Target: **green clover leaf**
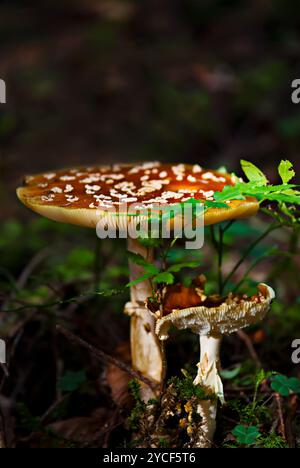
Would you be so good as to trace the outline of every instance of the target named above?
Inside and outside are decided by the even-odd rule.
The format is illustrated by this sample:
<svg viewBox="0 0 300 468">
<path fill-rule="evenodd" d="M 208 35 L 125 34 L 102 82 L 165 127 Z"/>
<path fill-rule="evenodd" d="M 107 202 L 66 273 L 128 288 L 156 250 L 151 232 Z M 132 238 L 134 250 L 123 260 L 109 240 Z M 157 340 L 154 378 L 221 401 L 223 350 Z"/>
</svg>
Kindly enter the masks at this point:
<svg viewBox="0 0 300 468">
<path fill-rule="evenodd" d="M 232 432 L 232 433 L 236 438 L 237 442 L 242 445 L 250 445 L 254 444 L 257 439 L 261 434 L 256 426 L 251 426 L 237 425 Z"/>
<path fill-rule="evenodd" d="M 289 378 L 283 375 L 275 375 L 271 380 L 271 388 L 282 396 L 287 397 L 292 393 L 300 393 L 300 380 L 296 378 Z"/>
</svg>

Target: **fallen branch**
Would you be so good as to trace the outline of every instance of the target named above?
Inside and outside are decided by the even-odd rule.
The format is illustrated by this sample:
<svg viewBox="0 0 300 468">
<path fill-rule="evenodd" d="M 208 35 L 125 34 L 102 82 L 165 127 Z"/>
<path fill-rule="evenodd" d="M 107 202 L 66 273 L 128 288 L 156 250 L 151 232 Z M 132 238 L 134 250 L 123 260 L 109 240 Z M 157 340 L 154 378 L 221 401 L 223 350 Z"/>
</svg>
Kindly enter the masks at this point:
<svg viewBox="0 0 300 468">
<path fill-rule="evenodd" d="M 129 366 L 123 362 L 107 354 L 101 350 L 95 347 L 74 334 L 65 328 L 57 324 L 56 328 L 60 333 L 66 337 L 69 341 L 75 345 L 78 345 L 86 349 L 99 360 L 104 362 L 109 363 L 121 369 L 125 372 L 132 376 L 132 378 L 139 380 L 149 386 L 153 391 L 157 391 L 157 384 L 144 376 L 140 372 L 136 371 Z"/>
</svg>

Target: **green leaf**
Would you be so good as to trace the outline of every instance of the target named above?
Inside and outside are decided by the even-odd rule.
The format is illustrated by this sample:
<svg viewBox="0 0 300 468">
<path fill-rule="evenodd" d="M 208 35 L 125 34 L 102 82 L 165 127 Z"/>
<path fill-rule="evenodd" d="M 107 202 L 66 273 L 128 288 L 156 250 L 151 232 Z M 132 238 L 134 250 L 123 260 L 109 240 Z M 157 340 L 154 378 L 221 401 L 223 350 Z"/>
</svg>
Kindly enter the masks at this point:
<svg viewBox="0 0 300 468">
<path fill-rule="evenodd" d="M 131 262 L 141 266 L 145 266 L 149 265 L 149 261 L 148 263 L 147 260 L 139 254 L 134 253 L 130 251 L 127 251 L 127 254 L 128 258 Z"/>
<path fill-rule="evenodd" d="M 292 392 L 298 394 L 300 394 L 300 380 L 294 377 L 290 378 L 289 379 L 289 386 Z"/>
<path fill-rule="evenodd" d="M 267 194 L 265 198 L 266 200 L 275 201 L 282 203 L 287 203 L 299 205 L 300 203 L 300 194 L 299 192 L 295 192 L 297 193 L 296 195 L 281 193 L 273 193 L 268 195 Z"/>
<path fill-rule="evenodd" d="M 278 172 L 282 180 L 283 184 L 288 184 L 293 177 L 295 176 L 295 172 L 293 169 L 293 165 L 290 161 L 286 160 L 282 160 L 279 165 L 278 170 Z"/>
<path fill-rule="evenodd" d="M 158 274 L 160 270 L 159 269 L 159 268 L 152 264 L 149 264 L 144 267 L 147 274 L 148 273 L 154 275 Z"/>
<path fill-rule="evenodd" d="M 144 267 L 145 273 L 150 275 L 150 277 L 156 275 L 160 270 L 154 264 L 149 262 L 143 257 L 139 254 L 136 254 L 132 252 L 128 251 L 127 250 L 127 255 L 130 261 L 136 264 L 137 265 Z"/>
<path fill-rule="evenodd" d="M 126 287 L 131 287 L 136 285 L 143 281 L 150 279 L 154 276 L 153 273 L 148 272 L 143 275 L 142 275 L 134 280 L 133 280 L 126 285 Z"/>
<path fill-rule="evenodd" d="M 237 442 L 242 445 L 250 445 L 254 444 L 257 439 L 260 435 L 260 433 L 257 427 L 255 426 L 251 426 L 237 425 L 232 432 L 232 433 L 236 438 Z"/>
<path fill-rule="evenodd" d="M 292 191 L 288 189 L 292 189 L 298 187 L 294 184 L 286 184 L 274 185 L 260 186 L 252 182 L 252 183 L 248 182 L 248 183 L 237 184 L 241 192 L 246 194 L 255 195 L 256 193 L 260 194 L 277 193 L 284 193 L 288 192 L 291 193 Z M 296 190 L 295 193 L 299 193 Z"/>
<path fill-rule="evenodd" d="M 61 390 L 65 392 L 71 392 L 77 390 L 80 386 L 80 385 L 86 381 L 86 376 L 85 371 L 79 371 L 75 372 L 71 371 L 67 371 L 59 380 L 59 385 L 58 383 L 60 390 Z"/>
<path fill-rule="evenodd" d="M 172 265 L 173 266 L 168 267 L 167 271 L 169 272 L 173 272 L 174 273 L 179 272 L 184 268 L 196 268 L 200 266 L 200 263 L 198 262 L 183 262 L 185 263 L 180 263 Z"/>
<path fill-rule="evenodd" d="M 290 390 L 287 377 L 282 375 L 278 375 L 274 377 L 273 378 L 271 384 L 271 388 L 276 392 L 283 396 L 289 396 L 290 392 Z"/>
<path fill-rule="evenodd" d="M 233 186 L 225 186 L 222 192 L 216 192 L 214 195 L 216 202 L 221 203 L 230 200 L 240 200 L 244 199 L 248 196 L 252 196 L 256 198 L 261 202 L 270 201 L 276 202 L 282 206 L 282 204 L 296 205 L 300 205 L 300 190 L 295 190 L 298 186 L 294 184 L 268 185 L 262 185 L 261 183 L 251 181 L 247 183 L 243 182 L 238 182 Z"/>
<path fill-rule="evenodd" d="M 207 200 L 206 202 L 205 200 L 205 206 L 206 208 L 225 209 L 229 209 L 230 207 L 225 203 L 215 201 L 211 201 Z"/>
<path fill-rule="evenodd" d="M 147 248 L 159 248 L 161 245 L 161 239 L 146 237 L 140 237 L 138 240 L 141 245 Z"/>
<path fill-rule="evenodd" d="M 224 370 L 220 372 L 222 378 L 226 379 L 227 380 L 231 380 L 238 376 L 242 368 L 242 366 L 240 365 L 238 365 L 233 368 L 228 370 Z"/>
<path fill-rule="evenodd" d="M 174 284 L 175 279 L 173 274 L 169 272 L 161 272 L 153 278 L 153 282 L 156 283 Z"/>
<path fill-rule="evenodd" d="M 256 167 L 253 163 L 249 162 L 250 161 L 241 160 L 241 166 L 243 171 L 250 182 L 254 182 L 259 185 L 263 185 L 261 186 L 267 185 L 268 181 L 266 177 L 260 169 Z"/>
<path fill-rule="evenodd" d="M 243 194 L 243 190 L 247 184 L 243 183 L 240 183 L 234 186 L 225 186 L 222 192 L 215 192 L 214 197 L 216 201 L 216 202 L 220 202 L 220 203 L 228 200 L 243 199 L 245 198 L 245 195 Z"/>
<path fill-rule="evenodd" d="M 300 380 L 296 378 L 289 378 L 283 375 L 277 375 L 272 378 L 271 383 L 271 388 L 276 392 L 285 397 L 287 397 L 292 393 L 300 393 Z"/>
</svg>

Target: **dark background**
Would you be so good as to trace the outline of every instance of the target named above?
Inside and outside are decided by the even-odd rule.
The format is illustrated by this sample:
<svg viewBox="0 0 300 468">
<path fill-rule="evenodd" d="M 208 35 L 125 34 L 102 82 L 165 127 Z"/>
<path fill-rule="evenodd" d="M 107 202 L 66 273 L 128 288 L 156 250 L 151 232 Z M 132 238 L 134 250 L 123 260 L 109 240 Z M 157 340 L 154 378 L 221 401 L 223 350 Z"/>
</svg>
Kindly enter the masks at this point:
<svg viewBox="0 0 300 468">
<path fill-rule="evenodd" d="M 237 170 L 242 157 L 260 164 L 274 182 L 276 164 L 282 157 L 290 159 L 299 167 L 300 123 L 299 107 L 291 103 L 291 81 L 300 77 L 299 66 L 300 42 L 299 32 L 300 20 L 297 2 L 280 0 L 239 1 L 235 0 L 67 0 L 13 1 L 0 2 L 0 77 L 7 83 L 7 105 L 0 105 L 0 198 L 2 219 L 15 213 L 25 216 L 26 211 L 19 206 L 13 191 L 24 174 L 77 164 L 102 163 L 125 161 L 151 160 L 192 162 L 211 167 L 225 164 L 231 170 Z"/>
</svg>

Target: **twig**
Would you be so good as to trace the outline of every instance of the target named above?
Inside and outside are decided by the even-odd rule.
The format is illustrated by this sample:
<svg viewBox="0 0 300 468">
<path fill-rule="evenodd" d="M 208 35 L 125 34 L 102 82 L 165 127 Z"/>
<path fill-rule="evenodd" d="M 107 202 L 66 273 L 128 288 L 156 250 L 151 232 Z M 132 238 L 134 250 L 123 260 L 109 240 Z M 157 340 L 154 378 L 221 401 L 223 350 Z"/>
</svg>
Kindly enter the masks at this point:
<svg viewBox="0 0 300 468">
<path fill-rule="evenodd" d="M 237 333 L 239 337 L 244 343 L 248 349 L 250 355 L 254 361 L 256 365 L 257 368 L 261 368 L 261 364 L 260 360 L 258 356 L 251 340 L 247 334 L 244 331 L 240 330 Z"/>
<path fill-rule="evenodd" d="M 0 415 L 0 449 L 6 448 L 6 439 L 4 427 L 4 418 L 1 410 Z"/>
<path fill-rule="evenodd" d="M 224 236 L 226 233 L 231 227 L 234 224 L 235 220 L 231 220 L 223 227 L 224 226 L 219 226 L 219 233 L 218 240 L 215 233 L 215 230 L 213 224 L 211 227 L 211 235 L 212 243 L 216 251 L 218 258 L 218 280 L 219 294 L 222 295 L 223 293 L 224 288 L 223 273 L 223 268 L 224 246 L 225 248 L 224 241 Z"/>
<path fill-rule="evenodd" d="M 216 236 L 214 226 L 211 226 L 211 235 L 212 243 L 216 251 L 218 259 L 218 282 L 219 294 L 222 295 L 223 289 L 223 273 L 222 269 L 223 265 L 223 237 L 224 231 L 223 233 L 222 227 L 219 227 L 219 236 L 217 240 Z"/>
<path fill-rule="evenodd" d="M 286 437 L 288 444 L 290 448 L 295 448 L 296 446 L 295 438 L 294 431 L 295 433 L 294 427 L 295 415 L 297 410 L 298 402 L 298 396 L 295 394 L 290 397 L 290 398 L 286 420 Z"/>
<path fill-rule="evenodd" d="M 52 250 L 48 247 L 45 248 L 37 252 L 28 263 L 23 270 L 17 281 L 18 288 L 23 288 L 26 284 L 28 279 L 31 275 L 34 270 L 48 257 L 51 251 Z"/>
<path fill-rule="evenodd" d="M 7 367 L 6 364 L 0 363 L 0 366 L 6 378 L 7 377 L 9 376 L 9 372 Z"/>
<path fill-rule="evenodd" d="M 232 270 L 227 276 L 223 282 L 223 286 L 222 284 L 223 290 L 225 287 L 237 271 L 244 261 L 258 244 L 264 239 L 273 231 L 281 227 L 281 224 L 273 224 L 254 241 L 253 241 L 243 254 Z"/>
<path fill-rule="evenodd" d="M 151 388 L 153 391 L 157 390 L 157 385 L 137 371 L 136 371 L 129 366 L 123 362 L 107 354 L 101 350 L 95 347 L 74 334 L 65 328 L 59 325 L 56 326 L 58 331 L 68 339 L 72 343 L 80 346 L 86 349 L 99 360 L 104 362 L 109 363 L 121 369 L 130 375 L 135 379 L 137 379 L 141 381 Z"/>
<path fill-rule="evenodd" d="M 11 446 L 10 442 L 12 438 L 10 436 L 12 432 L 9 427 L 10 418 L 11 419 L 7 413 L 7 409 L 4 408 L 5 404 L 4 403 L 4 399 L 0 393 L 0 449 L 3 448 L 11 448 Z M 1 383 L 1 387 L 3 386 Z"/>
<path fill-rule="evenodd" d="M 279 419 L 277 415 L 276 417 L 274 417 L 269 433 L 269 434 L 273 434 L 276 433 L 276 430 L 278 426 L 279 423 Z M 273 398 L 273 395 L 270 396 Z"/>
<path fill-rule="evenodd" d="M 165 349 L 165 345 L 163 341 L 161 341 L 160 345 L 162 360 L 162 377 L 160 385 L 160 392 L 159 390 L 160 395 L 163 395 L 164 390 L 165 392 L 166 385 L 167 367 L 166 353 Z"/>
<path fill-rule="evenodd" d="M 223 264 L 224 244 L 224 232 L 221 226 L 219 226 L 219 237 L 218 256 L 218 278 L 219 290 L 219 294 L 222 295 L 223 293 Z"/>
<path fill-rule="evenodd" d="M 233 220 L 231 220 L 222 228 L 223 232 L 224 235 L 231 227 L 236 221 L 234 218 Z"/>
<path fill-rule="evenodd" d="M 274 395 L 276 403 L 277 403 L 278 413 L 280 425 L 279 426 L 279 431 L 283 439 L 286 441 L 286 435 L 285 424 L 283 415 L 282 406 L 281 396 L 277 393 L 274 394 Z"/>
<path fill-rule="evenodd" d="M 249 275 L 254 268 L 262 261 L 265 260 L 265 257 L 261 257 L 259 258 L 258 258 L 251 263 L 245 272 L 243 276 L 233 289 L 232 293 L 236 293 L 246 281 L 247 280 Z"/>
<path fill-rule="evenodd" d="M 70 394 L 66 394 L 60 398 L 53 403 L 46 411 L 42 416 L 40 420 L 43 423 L 47 422 L 49 418 L 49 417 L 60 405 L 62 403 L 67 399 L 69 398 Z"/>
<path fill-rule="evenodd" d="M 7 440 L 6 423 L 4 412 L 2 407 L 1 400 L 0 401 L 0 449 L 2 448 L 6 448 L 7 444 Z"/>
<path fill-rule="evenodd" d="M 118 407 L 114 412 L 108 423 L 104 425 L 104 430 L 102 431 L 102 435 L 104 435 L 104 439 L 103 443 L 102 448 L 108 448 L 109 446 L 109 442 L 112 431 L 121 424 L 122 419 L 120 417 L 120 413 Z"/>
<path fill-rule="evenodd" d="M 18 291 L 24 288 L 29 278 L 33 272 L 49 255 L 51 251 L 49 247 L 46 247 L 36 253 L 26 265 L 15 284 L 13 290 L 2 306 L 4 310 L 6 309 L 10 301 L 16 298 Z"/>
<path fill-rule="evenodd" d="M 41 309 L 50 308 L 56 306 L 64 305 L 72 303 L 77 303 L 84 298 L 91 298 L 95 296 L 109 297 L 114 295 L 118 295 L 125 292 L 126 288 L 124 288 L 109 290 L 111 291 L 96 291 L 88 293 L 83 293 L 71 298 L 63 300 L 59 300 L 47 303 L 41 304 L 30 304 L 28 303 L 24 305 L 19 307 L 1 310 L 2 313 L 6 313 L 21 312 L 28 309 Z"/>
</svg>

